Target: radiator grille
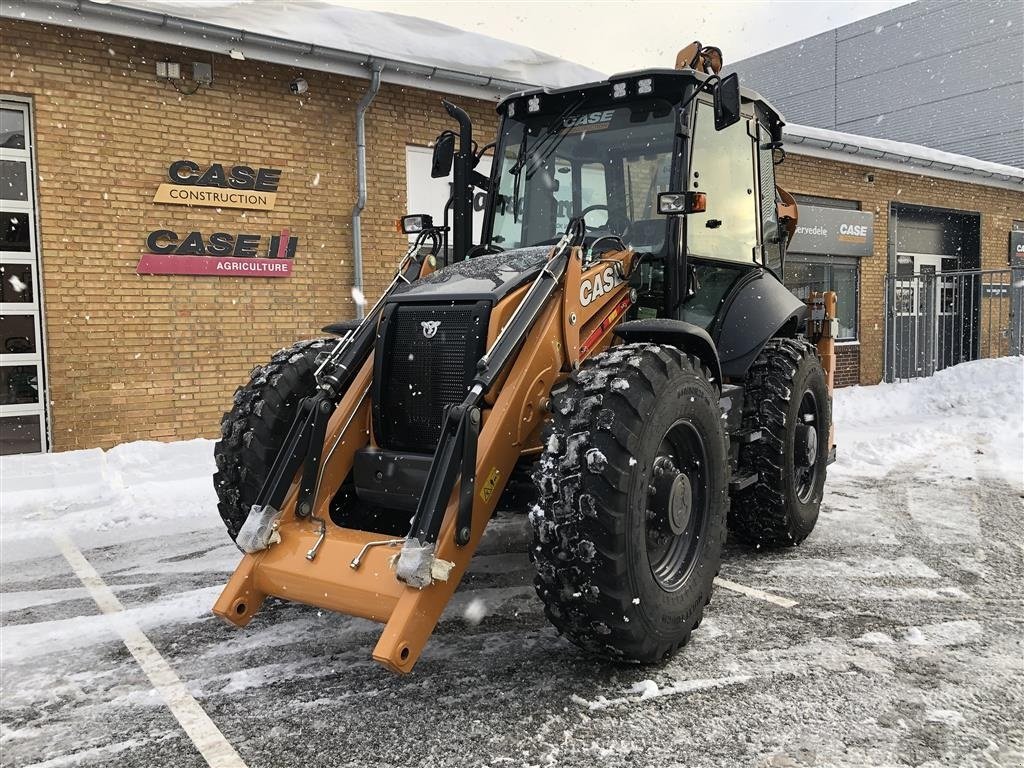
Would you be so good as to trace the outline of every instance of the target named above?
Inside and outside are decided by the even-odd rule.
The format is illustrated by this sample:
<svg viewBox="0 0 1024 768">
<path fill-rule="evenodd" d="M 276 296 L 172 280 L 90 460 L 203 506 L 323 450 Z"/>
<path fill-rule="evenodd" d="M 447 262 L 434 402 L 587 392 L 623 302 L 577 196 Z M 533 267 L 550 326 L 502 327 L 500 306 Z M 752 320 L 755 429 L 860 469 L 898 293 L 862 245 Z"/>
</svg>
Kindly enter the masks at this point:
<svg viewBox="0 0 1024 768">
<path fill-rule="evenodd" d="M 425 305 L 396 304 L 382 322 L 382 346 L 381 363 L 375 372 L 375 386 L 378 396 L 374 398 L 375 426 L 378 443 L 386 449 L 433 453 L 439 441 L 445 406 L 463 402 L 475 371 L 475 364 L 483 354 L 488 313 L 486 302 L 465 304 Z M 426 334 L 437 324 L 432 336 Z"/>
</svg>

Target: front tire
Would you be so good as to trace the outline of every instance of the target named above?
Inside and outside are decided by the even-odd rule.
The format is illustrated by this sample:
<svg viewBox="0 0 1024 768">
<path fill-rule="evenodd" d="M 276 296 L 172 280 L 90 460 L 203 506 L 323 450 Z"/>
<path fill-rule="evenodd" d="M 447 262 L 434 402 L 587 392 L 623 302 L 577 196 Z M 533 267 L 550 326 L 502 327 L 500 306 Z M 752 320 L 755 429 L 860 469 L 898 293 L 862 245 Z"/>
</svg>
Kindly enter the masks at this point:
<svg viewBox="0 0 1024 768">
<path fill-rule="evenodd" d="M 685 643 L 700 622 L 718 569 L 728 504 L 726 435 L 722 423 L 717 389 L 710 383 L 710 374 L 697 359 L 668 346 L 629 343 L 589 359 L 552 397 L 552 418 L 535 477 L 541 499 L 530 514 L 535 536 L 532 558 L 537 568 L 535 585 L 550 621 L 570 640 L 588 652 L 618 660 L 646 663 L 659 662 Z"/>
<path fill-rule="evenodd" d="M 831 429 L 831 403 L 824 372 L 814 346 L 804 339 L 775 338 L 767 343 L 750 368 L 745 393 L 744 427 L 761 432 L 761 440 L 743 447 L 740 456 L 740 474 L 757 473 L 758 479 L 752 486 L 739 492 L 732 501 L 728 528 L 743 542 L 758 547 L 797 546 L 813 531 L 818 517 L 826 475 Z"/>
<path fill-rule="evenodd" d="M 235 539 L 258 495 L 296 415 L 300 401 L 316 391 L 315 373 L 318 355 L 326 349 L 330 340 L 315 339 L 299 342 L 274 354 L 266 365 L 254 368 L 246 385 L 237 389 L 234 395 L 232 409 L 222 417 L 221 438 L 213 447 L 217 470 L 213 479 L 218 498 L 218 508 L 231 540 Z"/>
</svg>

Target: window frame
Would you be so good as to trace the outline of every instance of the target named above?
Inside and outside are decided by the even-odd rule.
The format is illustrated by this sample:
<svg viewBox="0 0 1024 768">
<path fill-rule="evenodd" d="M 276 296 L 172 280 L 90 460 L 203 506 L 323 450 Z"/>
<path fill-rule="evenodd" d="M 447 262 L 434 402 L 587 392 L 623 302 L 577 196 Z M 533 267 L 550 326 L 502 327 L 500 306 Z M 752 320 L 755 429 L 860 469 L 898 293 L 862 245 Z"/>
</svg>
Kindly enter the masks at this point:
<svg viewBox="0 0 1024 768">
<path fill-rule="evenodd" d="M 0 251 L 0 261 L 6 264 L 30 265 L 32 269 L 34 300 L 30 302 L 8 302 L 0 304 L 0 315 L 33 316 L 36 350 L 32 353 L 0 353 L 0 366 L 35 366 L 39 398 L 36 404 L 6 404 L 0 407 L 0 417 L 38 416 L 40 428 L 40 449 L 44 454 L 52 449 L 52 419 L 50 409 L 49 361 L 46 335 L 43 269 L 40 241 L 40 215 L 39 210 L 36 141 L 34 121 L 34 104 L 32 98 L 0 92 L 0 105 L 5 109 L 20 111 L 24 118 L 26 147 L 22 149 L 0 147 L 0 159 L 22 162 L 26 166 L 27 196 L 25 200 L 3 199 L 0 203 L 5 212 L 28 214 L 29 230 L 29 251 Z"/>
</svg>

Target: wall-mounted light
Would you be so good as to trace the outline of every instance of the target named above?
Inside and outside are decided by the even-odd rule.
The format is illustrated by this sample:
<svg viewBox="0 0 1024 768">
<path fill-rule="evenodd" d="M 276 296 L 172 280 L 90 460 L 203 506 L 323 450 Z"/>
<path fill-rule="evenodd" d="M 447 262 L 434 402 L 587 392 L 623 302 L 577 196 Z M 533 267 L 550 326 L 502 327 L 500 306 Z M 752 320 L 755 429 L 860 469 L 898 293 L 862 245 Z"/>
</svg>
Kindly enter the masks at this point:
<svg viewBox="0 0 1024 768">
<path fill-rule="evenodd" d="M 180 79 L 181 75 L 181 70 L 180 63 L 165 60 L 156 62 L 156 74 L 158 78 L 172 80 Z"/>
<path fill-rule="evenodd" d="M 241 61 L 245 61 L 246 57 L 242 51 L 235 49 L 229 49 L 228 54 L 232 59 Z"/>
</svg>

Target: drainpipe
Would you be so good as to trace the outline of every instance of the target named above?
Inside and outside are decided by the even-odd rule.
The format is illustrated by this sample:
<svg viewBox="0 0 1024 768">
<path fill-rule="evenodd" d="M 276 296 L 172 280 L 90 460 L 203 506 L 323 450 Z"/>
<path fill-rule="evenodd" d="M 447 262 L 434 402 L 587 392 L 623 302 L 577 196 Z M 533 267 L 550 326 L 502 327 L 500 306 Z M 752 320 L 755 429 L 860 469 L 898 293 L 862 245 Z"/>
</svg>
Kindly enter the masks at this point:
<svg viewBox="0 0 1024 768">
<path fill-rule="evenodd" d="M 365 116 L 367 110 L 380 89 L 382 63 L 370 59 L 371 75 L 369 87 L 357 104 L 356 113 L 356 145 L 357 199 L 352 211 L 353 260 L 354 268 L 354 292 L 358 297 L 363 291 L 363 267 L 361 229 L 361 214 L 365 207 L 367 199 Z M 356 317 L 361 320 L 364 315 L 364 303 L 356 301 Z"/>
</svg>

